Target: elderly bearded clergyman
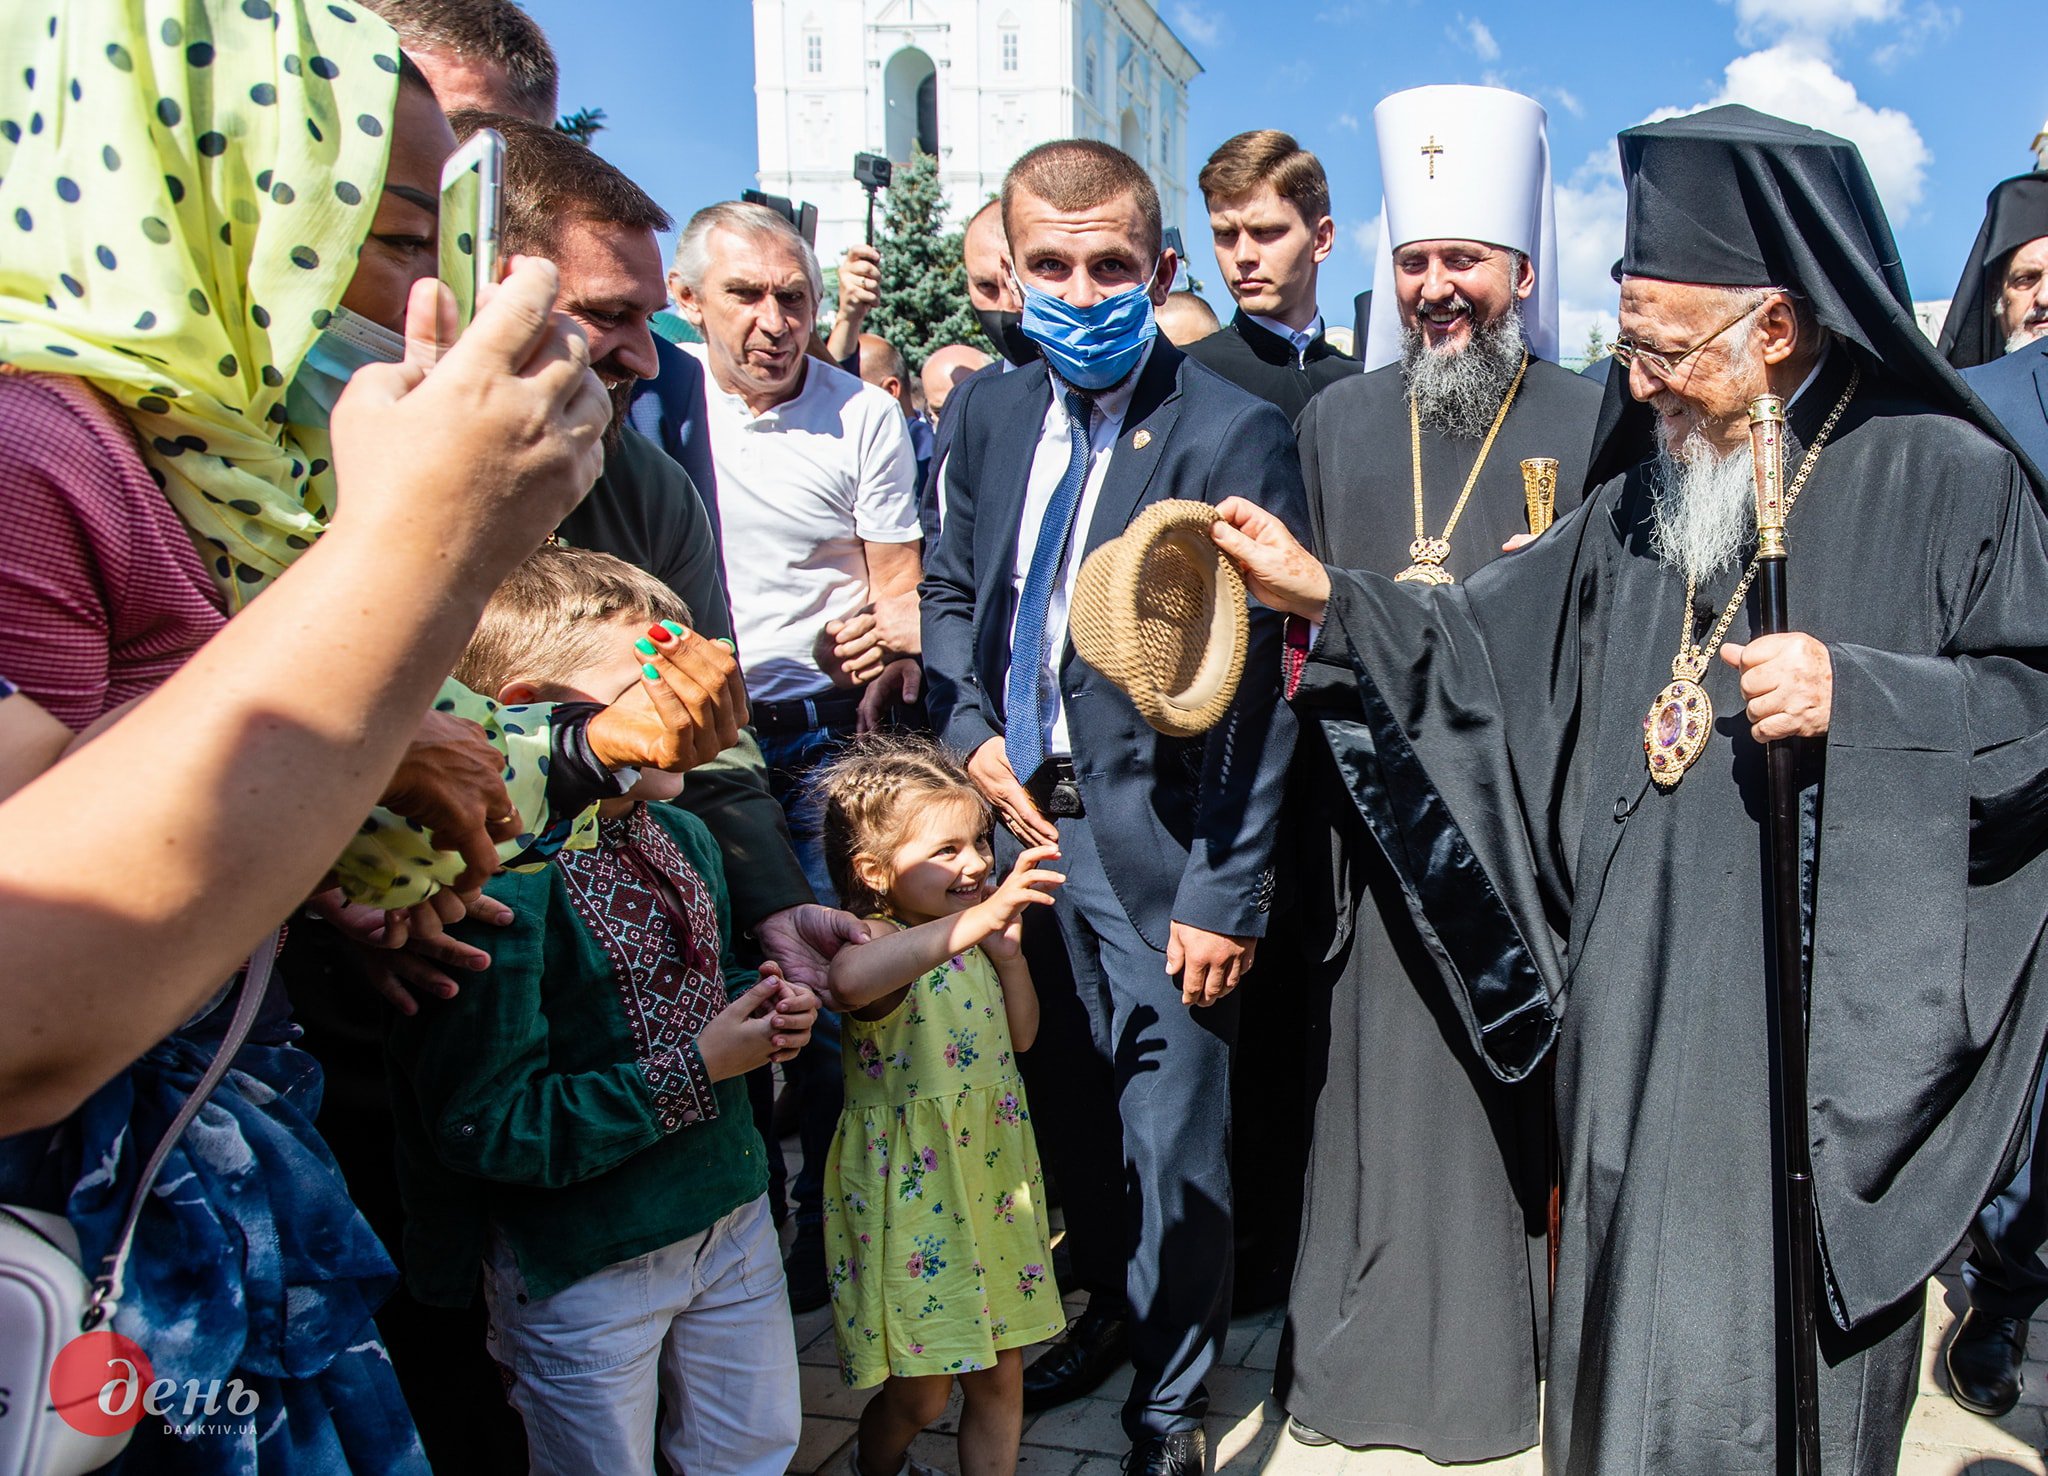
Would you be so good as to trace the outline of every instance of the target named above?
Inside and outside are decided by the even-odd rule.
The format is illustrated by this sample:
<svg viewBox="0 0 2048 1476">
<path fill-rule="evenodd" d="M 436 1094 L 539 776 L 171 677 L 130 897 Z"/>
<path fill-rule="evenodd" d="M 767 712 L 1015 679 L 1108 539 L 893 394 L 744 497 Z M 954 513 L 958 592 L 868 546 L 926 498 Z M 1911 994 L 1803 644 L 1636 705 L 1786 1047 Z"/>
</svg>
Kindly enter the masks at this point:
<svg viewBox="0 0 2048 1476">
<path fill-rule="evenodd" d="M 1797 738 L 1805 822 L 1811 1141 L 1819 1215 L 1820 1422 L 1828 1476 L 1893 1471 L 1915 1382 L 1924 1284 L 2005 1167 L 2048 1029 L 2048 993 L 2026 982 L 2048 909 L 2042 806 L 2048 771 L 2048 518 L 2009 443 L 1915 330 L 1892 238 L 1859 155 L 1844 141 L 1731 106 L 1626 132 L 1620 142 L 1629 198 L 1617 357 L 1636 405 L 1624 409 L 1616 376 L 1590 500 L 1543 539 L 1452 587 L 1425 589 L 1320 565 L 1254 506 L 1226 502 L 1215 534 L 1264 602 L 1321 624 L 1308 660 L 1351 673 L 1364 713 L 1341 754 L 1357 804 L 1402 880 L 1455 1007 L 1491 1069 L 1512 1078 L 1553 1050 L 1564 1198 L 1543 1436 L 1547 1471 L 1719 1476 L 1791 1469 L 1776 1353 L 1764 740 Z M 1746 406 L 1767 390 L 1787 401 L 1791 635 L 1754 635 Z M 1691 725 L 1651 723 L 1674 686 Z"/>
</svg>

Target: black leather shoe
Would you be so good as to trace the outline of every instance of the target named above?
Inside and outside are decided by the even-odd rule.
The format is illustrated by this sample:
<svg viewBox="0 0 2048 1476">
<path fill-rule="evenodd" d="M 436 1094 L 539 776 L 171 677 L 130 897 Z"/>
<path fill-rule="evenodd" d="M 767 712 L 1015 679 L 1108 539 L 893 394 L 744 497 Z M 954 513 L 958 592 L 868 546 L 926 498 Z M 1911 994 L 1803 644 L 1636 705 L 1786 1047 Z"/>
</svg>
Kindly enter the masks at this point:
<svg viewBox="0 0 2048 1476">
<path fill-rule="evenodd" d="M 1290 1416 L 1286 1425 L 1286 1433 L 1291 1440 L 1306 1447 L 1317 1448 L 1325 1447 L 1335 1444 L 1334 1438 L 1307 1425 L 1298 1419 Z"/>
<path fill-rule="evenodd" d="M 791 1308 L 794 1314 L 806 1313 L 823 1307 L 830 1301 L 823 1232 L 821 1226 L 800 1226 L 791 1249 L 783 1262 Z"/>
<path fill-rule="evenodd" d="M 1023 1410 L 1033 1414 L 1085 1396 L 1101 1385 L 1130 1355 L 1130 1332 L 1127 1309 L 1121 1304 L 1098 1312 L 1092 1304 L 1026 1368 L 1023 1377 Z"/>
<path fill-rule="evenodd" d="M 1131 1476 L 1209 1476 L 1208 1450 L 1205 1431 L 1198 1427 L 1164 1436 L 1147 1437 L 1136 1443 L 1124 1459 L 1123 1470 Z"/>
<path fill-rule="evenodd" d="M 1974 1413 L 1993 1418 L 2008 1414 L 2016 1405 L 2022 1384 L 2021 1368 L 2025 1355 L 2028 1324 L 2023 1318 L 1989 1316 L 1972 1307 L 1965 1312 L 1944 1355 L 1955 1402 Z"/>
</svg>

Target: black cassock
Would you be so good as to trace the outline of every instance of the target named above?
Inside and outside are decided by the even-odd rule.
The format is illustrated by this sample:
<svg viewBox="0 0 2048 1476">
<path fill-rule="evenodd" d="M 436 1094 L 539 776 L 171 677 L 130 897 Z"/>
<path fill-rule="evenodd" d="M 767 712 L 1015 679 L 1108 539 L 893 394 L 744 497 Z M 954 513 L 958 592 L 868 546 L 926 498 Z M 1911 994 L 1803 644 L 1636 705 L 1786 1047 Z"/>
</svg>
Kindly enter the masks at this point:
<svg viewBox="0 0 2048 1476">
<path fill-rule="evenodd" d="M 1539 1085 L 1495 1081 L 1470 1045 L 1407 910 L 1397 881 L 1356 812 L 1319 723 L 1303 723 L 1292 818 L 1301 829 L 1303 906 L 1313 982 L 1320 997 L 1309 1072 L 1316 1112 L 1307 1201 L 1279 1379 L 1283 1402 L 1294 1417 L 1350 1445 L 1397 1445 L 1449 1463 L 1493 1459 L 1535 1444 L 1546 1297 L 1549 1108 Z M 1394 574 L 1407 565 L 1414 526 L 1409 410 L 1400 366 L 1394 364 L 1330 388 L 1311 402 L 1298 427 L 1317 555 L 1336 566 Z M 1533 360 L 1451 539 L 1450 571 L 1461 580 L 1491 562 L 1511 535 L 1528 532 L 1520 460 L 1541 455 L 1559 460 L 1559 516 L 1578 506 L 1603 389 L 1549 362 Z M 1423 432 L 1425 524 L 1440 534 L 1482 444 Z M 1348 669 L 1298 695 L 1300 713 L 1333 723 L 1339 744 L 1361 710 Z"/>
<path fill-rule="evenodd" d="M 1499 1074 L 1526 1075 L 1553 1044 L 1564 1201 L 1543 1439 L 1549 1472 L 1720 1476 L 1781 1470 L 1773 1246 L 1763 765 L 1730 668 L 1716 660 L 1704 682 L 1717 712 L 1707 749 L 1672 793 L 1651 786 L 1641 745 L 1643 717 L 1677 650 L 1683 582 L 1649 553 L 1647 467 L 1610 481 L 1551 536 L 1452 589 L 1428 592 L 1339 571 L 1312 667 L 1323 681 L 1353 677 L 1364 711 L 1336 750 L 1472 1040 Z M 1893 1471 L 1915 1380 L 1923 1287 L 2002 1176 L 2048 1032 L 2048 993 L 2025 980 L 2048 910 L 2048 524 L 2016 460 L 1980 431 L 1866 380 L 1790 516 L 1790 622 L 1828 644 L 1833 666 L 1832 726 L 1804 751 L 1810 940 L 1811 1137 L 1821 1234 L 1821 1415 L 1827 1476 Z M 1816 383 L 1791 406 L 1792 467 L 1846 381 L 1850 354 L 1838 344 Z M 1738 577 L 1730 570 L 1700 594 L 1702 615 L 1718 612 Z M 1754 602 L 1730 633 L 1746 638 Z"/>
<path fill-rule="evenodd" d="M 1299 356 L 1288 341 L 1251 321 L 1240 309 L 1229 323 L 1213 334 L 1185 346 L 1185 354 L 1249 392 L 1276 405 L 1293 421 L 1312 397 L 1327 386 L 1359 376 L 1359 362 L 1341 352 L 1320 335 Z"/>
</svg>

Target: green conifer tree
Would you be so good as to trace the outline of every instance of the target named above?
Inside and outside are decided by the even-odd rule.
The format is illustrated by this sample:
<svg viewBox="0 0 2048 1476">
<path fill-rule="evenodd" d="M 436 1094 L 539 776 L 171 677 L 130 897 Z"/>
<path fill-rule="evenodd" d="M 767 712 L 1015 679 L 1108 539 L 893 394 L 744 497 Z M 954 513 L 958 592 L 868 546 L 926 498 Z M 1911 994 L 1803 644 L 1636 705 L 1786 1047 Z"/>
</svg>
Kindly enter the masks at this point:
<svg viewBox="0 0 2048 1476">
<path fill-rule="evenodd" d="M 931 351 L 950 343 L 987 344 L 968 300 L 960 231 L 948 229 L 947 210 L 935 157 L 920 151 L 894 171 L 876 244 L 882 259 L 881 300 L 865 322 L 864 330 L 886 339 L 904 355 L 911 373 L 916 374 Z"/>
<path fill-rule="evenodd" d="M 566 134 L 588 147 L 596 135 L 607 127 L 605 111 L 601 108 L 584 108 L 558 118 L 555 127 L 557 131 Z"/>
</svg>

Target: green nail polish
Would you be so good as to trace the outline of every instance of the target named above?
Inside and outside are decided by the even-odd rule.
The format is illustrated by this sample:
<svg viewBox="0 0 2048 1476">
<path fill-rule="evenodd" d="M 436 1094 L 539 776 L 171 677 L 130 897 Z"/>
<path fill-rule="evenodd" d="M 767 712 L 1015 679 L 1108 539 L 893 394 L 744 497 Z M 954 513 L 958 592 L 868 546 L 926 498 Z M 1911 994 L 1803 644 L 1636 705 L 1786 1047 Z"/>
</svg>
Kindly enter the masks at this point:
<svg viewBox="0 0 2048 1476">
<path fill-rule="evenodd" d="M 684 633 L 684 627 L 676 621 L 662 621 L 662 625 L 674 635 L 679 636 Z"/>
<path fill-rule="evenodd" d="M 658 682 L 662 679 L 656 667 L 651 664 L 644 664 L 642 670 L 643 676 L 651 682 Z"/>
<path fill-rule="evenodd" d="M 634 650 L 645 657 L 650 657 L 656 654 L 656 648 L 652 642 L 644 637 L 634 642 Z"/>
</svg>

